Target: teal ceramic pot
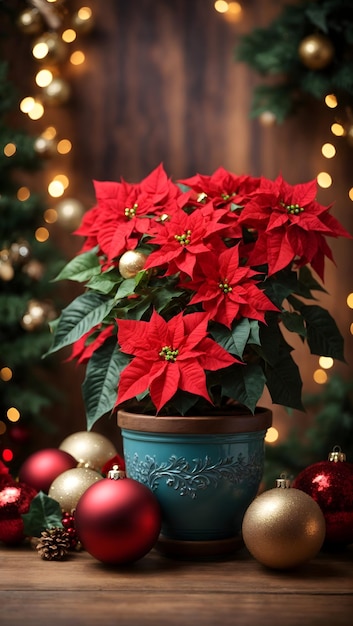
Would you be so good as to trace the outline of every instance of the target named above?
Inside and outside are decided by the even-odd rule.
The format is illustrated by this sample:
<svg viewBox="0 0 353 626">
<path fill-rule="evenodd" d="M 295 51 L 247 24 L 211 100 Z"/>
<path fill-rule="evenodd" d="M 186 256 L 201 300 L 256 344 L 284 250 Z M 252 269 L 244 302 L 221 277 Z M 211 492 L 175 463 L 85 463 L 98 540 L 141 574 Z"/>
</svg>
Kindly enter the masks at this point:
<svg viewBox="0 0 353 626">
<path fill-rule="evenodd" d="M 257 494 L 264 470 L 264 439 L 267 428 L 272 424 L 272 412 L 266 409 L 259 409 L 255 415 L 238 415 L 195 417 L 158 417 L 118 411 L 118 421 L 122 435 L 127 475 L 149 487 L 157 497 L 162 511 L 162 530 L 157 548 L 166 555 L 186 558 L 218 556 L 232 553 L 241 543 L 240 532 L 245 511 Z"/>
</svg>

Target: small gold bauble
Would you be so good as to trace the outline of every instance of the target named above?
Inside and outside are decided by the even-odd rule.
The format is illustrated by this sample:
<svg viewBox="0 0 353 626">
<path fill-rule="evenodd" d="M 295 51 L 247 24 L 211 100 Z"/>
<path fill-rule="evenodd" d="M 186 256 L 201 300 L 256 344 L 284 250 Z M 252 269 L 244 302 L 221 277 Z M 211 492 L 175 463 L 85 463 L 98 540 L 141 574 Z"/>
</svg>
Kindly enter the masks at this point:
<svg viewBox="0 0 353 626">
<path fill-rule="evenodd" d="M 83 215 L 85 211 L 85 208 L 81 202 L 73 198 L 65 198 L 59 202 L 55 207 L 57 214 L 57 220 L 59 224 L 67 230 L 72 231 L 79 227 Z"/>
<path fill-rule="evenodd" d="M 7 282 L 13 279 L 14 275 L 14 269 L 10 261 L 4 261 L 0 260 L 0 279 L 6 282 Z"/>
<path fill-rule="evenodd" d="M 322 546 L 325 536 L 326 528 L 324 516 L 319 506 L 312 498 L 302 491 L 294 488 L 274 488 L 263 493 L 252 502 L 246 512 L 243 521 L 242 530 L 244 543 L 253 557 L 265 566 L 276 569 L 288 569 L 301 565 L 316 556 Z"/>
<path fill-rule="evenodd" d="M 59 503 L 63 512 L 72 512 L 75 508 L 80 498 L 87 489 L 92 485 L 103 478 L 101 474 L 89 468 L 79 467 L 67 470 L 61 474 L 54 480 L 49 489 L 48 495 Z"/>
<path fill-rule="evenodd" d="M 43 88 L 43 99 L 47 104 L 54 105 L 60 105 L 66 103 L 69 99 L 71 94 L 71 90 L 69 84 L 63 79 L 59 77 L 55 77 L 47 86 Z"/>
<path fill-rule="evenodd" d="M 35 151 L 39 156 L 46 157 L 50 157 L 56 155 L 56 143 L 53 139 L 49 139 L 42 136 L 40 136 L 35 139 L 34 143 L 34 147 Z"/>
<path fill-rule="evenodd" d="M 31 252 L 30 246 L 28 242 L 24 240 L 19 240 L 19 241 L 12 243 L 9 250 L 10 256 L 12 261 L 16 263 L 22 263 L 28 260 L 30 256 Z"/>
<path fill-rule="evenodd" d="M 260 124 L 265 127 L 275 126 L 277 120 L 275 114 L 270 111 L 264 111 L 259 117 Z"/>
<path fill-rule="evenodd" d="M 333 45 L 329 38 L 324 35 L 318 33 L 307 36 L 301 42 L 298 50 L 300 59 L 307 68 L 314 70 L 318 70 L 326 68 L 332 61 L 335 54 L 335 50 Z"/>
<path fill-rule="evenodd" d="M 134 250 L 129 250 L 121 256 L 119 263 L 119 269 L 120 273 L 125 279 L 132 278 L 136 276 L 138 272 L 142 270 L 144 266 L 147 259 L 146 255 L 138 251 Z"/>
<path fill-rule="evenodd" d="M 42 30 L 43 24 L 42 18 L 40 12 L 35 8 L 29 8 L 22 11 L 18 17 L 17 22 L 17 26 L 22 32 L 26 34 L 33 35 L 38 34 Z"/>
<path fill-rule="evenodd" d="M 22 267 L 22 272 L 34 280 L 40 280 L 43 276 L 44 272 L 44 268 L 43 264 L 38 261 L 36 260 L 38 259 L 32 259 Z"/>
<path fill-rule="evenodd" d="M 61 38 L 56 32 L 46 32 L 36 39 L 33 45 L 33 49 L 37 44 L 45 44 L 46 48 L 46 53 L 37 60 L 41 62 L 50 63 L 60 63 L 66 59 L 68 50 L 66 45 Z"/>
<path fill-rule="evenodd" d="M 58 448 L 72 455 L 80 465 L 88 467 L 95 470 L 100 471 L 107 461 L 117 455 L 117 450 L 107 437 L 98 433 L 89 431 L 81 431 L 73 434 L 64 439 Z"/>
</svg>

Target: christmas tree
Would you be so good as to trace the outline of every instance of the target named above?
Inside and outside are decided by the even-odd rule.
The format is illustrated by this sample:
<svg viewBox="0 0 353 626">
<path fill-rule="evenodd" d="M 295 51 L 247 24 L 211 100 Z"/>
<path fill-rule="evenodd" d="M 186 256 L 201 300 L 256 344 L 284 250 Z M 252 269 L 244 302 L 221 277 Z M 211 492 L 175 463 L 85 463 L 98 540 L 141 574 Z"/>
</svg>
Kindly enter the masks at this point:
<svg viewBox="0 0 353 626">
<path fill-rule="evenodd" d="M 55 305 L 52 299 L 50 281 L 62 265 L 60 256 L 49 241 L 47 229 L 43 225 L 43 216 L 45 208 L 39 195 L 33 193 L 23 181 L 30 178 L 30 174 L 41 167 L 41 160 L 35 149 L 35 139 L 20 130 L 9 126 L 8 118 L 18 106 L 15 91 L 7 76 L 7 64 L 0 61 L 0 345 L 0 458 L 9 464 L 14 473 L 31 448 L 31 438 L 36 427 L 49 430 L 54 428 L 45 416 L 45 409 L 50 406 L 56 394 L 46 381 L 48 368 L 54 367 L 55 361 L 42 362 L 42 356 L 50 343 L 49 321 L 56 315 Z"/>
<path fill-rule="evenodd" d="M 353 101 L 353 58 L 352 54 L 353 36 L 353 3 L 349 0 L 306 0 L 290 5 L 286 5 L 278 17 L 265 28 L 256 28 L 250 33 L 242 37 L 236 51 L 236 59 L 246 63 L 267 80 L 255 88 L 251 113 L 254 118 L 270 112 L 279 123 L 292 114 L 309 99 L 322 99 L 328 94 L 336 94 L 344 107 Z"/>
</svg>

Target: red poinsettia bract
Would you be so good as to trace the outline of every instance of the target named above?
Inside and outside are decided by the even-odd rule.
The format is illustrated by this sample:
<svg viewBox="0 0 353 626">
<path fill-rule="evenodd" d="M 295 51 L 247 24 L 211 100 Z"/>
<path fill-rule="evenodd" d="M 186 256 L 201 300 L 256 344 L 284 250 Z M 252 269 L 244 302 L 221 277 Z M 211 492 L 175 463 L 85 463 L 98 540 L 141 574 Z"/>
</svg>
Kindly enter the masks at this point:
<svg viewBox="0 0 353 626">
<path fill-rule="evenodd" d="M 139 183 L 135 184 L 126 182 L 94 181 L 97 205 L 87 212 L 83 219 L 81 227 L 75 233 L 84 236 L 89 240 L 84 244 L 84 249 L 98 244 L 101 252 L 106 255 L 109 262 L 115 259 L 127 250 L 136 248 L 143 234 L 155 234 L 158 230 L 158 223 L 153 220 L 164 214 L 171 214 L 179 208 L 176 201 L 181 192 L 180 188 L 168 178 L 163 166 L 159 166 Z"/>
<path fill-rule="evenodd" d="M 244 317 L 265 322 L 265 311 L 274 311 L 279 310 L 258 287 L 254 278 L 257 273 L 250 268 L 239 266 L 239 245 L 226 249 L 218 256 L 209 254 L 200 261 L 200 268 L 202 272 L 195 281 L 186 285 L 196 292 L 189 304 L 201 303 L 211 320 L 221 323 L 230 328 L 234 320 Z"/>
<path fill-rule="evenodd" d="M 289 184 L 280 176 L 274 181 L 264 179 L 244 208 L 239 219 L 239 224 L 255 228 L 258 232 L 258 237 L 252 253 L 249 258 L 249 265 L 260 265 L 264 263 L 268 264 L 268 274 L 272 275 L 294 262 L 299 266 L 309 263 L 323 280 L 325 256 L 333 260 L 331 251 L 324 237 L 350 236 L 334 217 L 329 214 L 330 207 L 326 207 L 316 202 L 317 186 L 316 180 L 306 183 L 293 186 Z"/>
<path fill-rule="evenodd" d="M 158 244 L 159 248 L 150 254 L 145 265 L 145 270 L 169 264 L 166 275 L 174 274 L 181 271 L 192 278 L 197 258 L 201 255 L 207 254 L 213 249 L 221 251 L 225 246 L 219 233 L 227 230 L 227 224 L 218 223 L 224 212 L 215 210 L 210 203 L 188 214 L 180 208 L 170 220 L 166 221 L 158 234 L 150 240 L 152 244 Z"/>
<path fill-rule="evenodd" d="M 185 316 L 181 313 L 166 322 L 155 310 L 149 321 L 118 320 L 118 342 L 122 351 L 134 357 L 127 367 L 122 372 L 119 384 L 117 402 L 119 404 L 149 390 L 150 396 L 158 412 L 174 396 L 178 389 L 203 397 L 212 403 L 207 389 L 205 370 L 215 371 L 240 362 L 207 335 L 208 316 L 203 313 L 192 313 Z"/>
</svg>

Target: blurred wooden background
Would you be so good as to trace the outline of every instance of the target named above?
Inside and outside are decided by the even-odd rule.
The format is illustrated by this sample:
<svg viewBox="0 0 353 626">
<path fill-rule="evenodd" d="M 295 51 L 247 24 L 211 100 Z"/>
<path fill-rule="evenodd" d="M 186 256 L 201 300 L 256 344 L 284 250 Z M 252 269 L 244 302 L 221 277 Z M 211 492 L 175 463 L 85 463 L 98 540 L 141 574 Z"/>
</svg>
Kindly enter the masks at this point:
<svg viewBox="0 0 353 626">
<path fill-rule="evenodd" d="M 353 206 L 347 192 L 353 184 L 352 164 L 353 150 L 342 137 L 338 143 L 337 156 L 328 163 L 321 153 L 322 144 L 333 139 L 329 129 L 334 115 L 323 103 L 313 102 L 291 119 L 280 125 L 264 126 L 257 120 L 250 120 L 249 112 L 253 89 L 260 78 L 245 65 L 235 62 L 235 50 L 240 36 L 258 26 L 265 26 L 279 13 L 286 2 L 278 0 L 242 0 L 243 12 L 241 21 L 231 22 L 215 11 L 213 0 L 86 0 L 94 13 L 95 27 L 91 33 L 81 38 L 78 46 L 85 52 L 86 60 L 82 66 L 65 68 L 65 76 L 72 87 L 72 98 L 63 106 L 49 108 L 44 119 L 32 122 L 21 116 L 17 121 L 35 135 L 51 123 L 57 127 L 62 137 L 70 138 L 73 144 L 72 154 L 49 161 L 35 180 L 37 187 L 46 194 L 46 182 L 57 171 L 68 172 L 71 183 L 66 195 L 79 199 L 88 208 L 94 204 L 92 180 L 117 180 L 122 176 L 133 183 L 145 176 L 162 161 L 172 178 L 189 176 L 197 172 L 210 175 L 220 164 L 238 174 L 264 175 L 273 178 L 280 172 L 291 184 L 311 180 L 322 170 L 329 168 L 334 184 L 327 190 L 320 190 L 319 198 L 325 205 L 334 202 L 333 214 L 353 233 Z M 346 377 L 352 375 L 353 353 L 351 332 L 352 312 L 346 305 L 346 297 L 352 290 L 352 241 L 341 240 L 332 244 L 337 266 L 327 266 L 327 287 L 330 294 L 324 300 L 346 338 L 347 365 L 334 366 Z M 61 425 L 54 444 L 71 432 L 86 428 L 80 386 L 83 372 L 72 364 L 63 363 L 59 384 L 67 406 L 56 419 Z M 23 96 L 34 92 L 33 79 L 37 66 L 30 53 L 31 39 L 14 27 L 5 45 L 12 79 Z M 318 359 L 298 349 L 298 360 L 304 377 L 305 389 L 318 390 L 318 385 L 311 380 Z M 52 234 L 68 259 L 81 247 L 78 239 L 54 226 Z M 275 408 L 275 420 L 285 431 L 288 418 Z M 103 423 L 96 429 L 108 433 L 115 433 L 115 424 Z M 70 11 L 83 5 L 75 0 L 66 0 Z"/>
</svg>

